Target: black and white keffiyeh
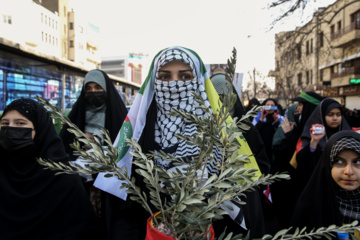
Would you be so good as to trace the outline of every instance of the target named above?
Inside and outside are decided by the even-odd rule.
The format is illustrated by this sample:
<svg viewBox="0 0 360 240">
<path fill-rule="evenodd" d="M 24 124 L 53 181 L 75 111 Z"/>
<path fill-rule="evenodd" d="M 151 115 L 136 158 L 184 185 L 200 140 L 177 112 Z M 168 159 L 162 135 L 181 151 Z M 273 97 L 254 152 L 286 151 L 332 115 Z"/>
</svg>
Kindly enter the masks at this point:
<svg viewBox="0 0 360 240">
<path fill-rule="evenodd" d="M 155 86 L 155 98 L 157 105 L 157 119 L 155 125 L 155 141 L 161 150 L 167 153 L 172 153 L 177 158 L 181 158 L 186 161 L 192 157 L 198 155 L 199 151 L 199 147 L 194 145 L 189 145 L 185 140 L 179 140 L 176 136 L 176 134 L 180 134 L 184 136 L 192 136 L 197 134 L 197 127 L 192 123 L 186 123 L 181 115 L 176 117 L 167 114 L 173 109 L 177 109 L 195 115 L 199 118 L 204 118 L 208 117 L 201 109 L 197 108 L 198 104 L 195 100 L 193 94 L 195 93 L 201 95 L 204 100 L 207 107 L 211 108 L 207 96 L 204 85 L 198 81 L 198 76 L 195 70 L 193 61 L 186 53 L 178 49 L 173 49 L 166 52 L 160 57 L 157 71 L 167 63 L 175 60 L 179 60 L 189 65 L 193 71 L 194 79 L 186 81 L 177 80 L 169 81 L 163 81 L 158 79 L 158 75 L 156 75 Z M 215 167 L 218 161 L 221 161 L 221 154 L 219 149 L 215 145 L 214 150 L 214 155 L 215 161 L 211 164 L 208 165 L 207 169 L 210 174 L 218 172 Z M 168 170 L 172 168 L 173 166 L 172 162 L 158 159 L 157 164 Z"/>
<path fill-rule="evenodd" d="M 340 214 L 343 218 L 343 223 L 350 223 L 355 220 L 360 220 L 360 188 L 352 191 L 348 191 L 339 187 L 338 188 L 339 190 L 336 196 L 337 201 L 339 205 Z M 360 144 L 358 140 L 352 137 L 347 137 L 345 136 L 337 141 L 332 147 L 330 155 L 330 162 L 332 163 L 339 152 L 346 149 L 355 151 L 360 155 Z"/>
<path fill-rule="evenodd" d="M 342 222 L 345 223 L 350 223 L 354 221 L 355 220 L 360 220 L 360 190 L 359 188 L 355 190 L 351 191 L 348 191 L 343 189 L 339 187 L 340 190 L 336 196 L 337 202 L 339 203 L 339 207 L 340 213 L 343 219 Z"/>
<path fill-rule="evenodd" d="M 348 149 L 349 150 L 353 150 L 359 154 L 360 154 L 360 144 L 358 140 L 352 137 L 344 137 L 340 139 L 332 146 L 330 156 L 330 163 L 332 164 L 334 160 L 334 159 L 340 151 Z"/>
</svg>

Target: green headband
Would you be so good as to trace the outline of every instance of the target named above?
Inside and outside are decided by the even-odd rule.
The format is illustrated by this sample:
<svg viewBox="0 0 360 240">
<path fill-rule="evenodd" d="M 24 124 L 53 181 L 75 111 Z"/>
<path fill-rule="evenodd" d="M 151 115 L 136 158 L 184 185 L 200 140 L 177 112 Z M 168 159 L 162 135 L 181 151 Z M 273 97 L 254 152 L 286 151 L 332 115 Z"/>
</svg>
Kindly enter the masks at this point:
<svg viewBox="0 0 360 240">
<path fill-rule="evenodd" d="M 321 101 L 309 95 L 304 92 L 301 92 L 300 97 L 311 103 L 315 105 L 319 105 L 319 104 Z"/>
</svg>

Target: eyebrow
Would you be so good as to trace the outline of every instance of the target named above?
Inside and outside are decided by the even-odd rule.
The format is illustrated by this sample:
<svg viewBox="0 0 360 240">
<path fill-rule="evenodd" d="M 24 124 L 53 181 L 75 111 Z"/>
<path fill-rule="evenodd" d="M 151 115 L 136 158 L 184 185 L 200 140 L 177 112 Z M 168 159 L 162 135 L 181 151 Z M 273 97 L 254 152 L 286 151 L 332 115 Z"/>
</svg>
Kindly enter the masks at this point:
<svg viewBox="0 0 360 240">
<path fill-rule="evenodd" d="M 179 70 L 179 72 L 186 72 L 191 71 L 192 73 L 192 70 L 190 69 L 186 69 L 188 70 Z M 172 71 L 168 70 L 160 70 L 157 72 L 164 72 L 168 73 Z"/>
<path fill-rule="evenodd" d="M 342 160 L 346 161 L 349 159 L 338 156 L 336 156 L 334 159 L 334 160 L 339 159 L 337 160 Z M 360 160 L 360 156 L 357 156 L 357 157 L 350 159 L 349 160 L 349 161 Z"/>
<path fill-rule="evenodd" d="M 17 118 L 19 119 L 14 119 L 14 121 L 18 121 L 21 120 L 26 121 L 30 121 L 24 118 Z M 4 121 L 9 121 L 9 119 L 3 118 L 0 120 L 2 121 L 6 120 Z"/>
</svg>

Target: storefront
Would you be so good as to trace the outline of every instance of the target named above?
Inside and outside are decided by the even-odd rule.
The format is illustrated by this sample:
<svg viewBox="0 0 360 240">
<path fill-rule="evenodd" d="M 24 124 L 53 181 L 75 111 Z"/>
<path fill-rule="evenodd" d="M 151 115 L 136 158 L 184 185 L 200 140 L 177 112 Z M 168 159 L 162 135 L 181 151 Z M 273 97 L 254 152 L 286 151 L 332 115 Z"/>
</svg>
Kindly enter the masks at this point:
<svg viewBox="0 0 360 240">
<path fill-rule="evenodd" d="M 339 89 L 339 95 L 340 95 L 344 96 L 345 102 L 345 107 L 351 110 L 356 109 L 360 109 L 360 84 L 356 84 L 358 85 L 353 85 L 341 87 Z"/>
<path fill-rule="evenodd" d="M 82 71 L 72 71 L 61 69 L 58 66 L 28 58 L 4 51 L 0 51 L 0 92 L 1 96 L 0 101 L 0 111 L 13 100 L 21 98 L 33 98 L 37 95 L 46 99 L 54 105 L 60 108 L 71 108 L 73 103 L 75 102 L 80 92 L 83 78 L 86 72 Z"/>
</svg>

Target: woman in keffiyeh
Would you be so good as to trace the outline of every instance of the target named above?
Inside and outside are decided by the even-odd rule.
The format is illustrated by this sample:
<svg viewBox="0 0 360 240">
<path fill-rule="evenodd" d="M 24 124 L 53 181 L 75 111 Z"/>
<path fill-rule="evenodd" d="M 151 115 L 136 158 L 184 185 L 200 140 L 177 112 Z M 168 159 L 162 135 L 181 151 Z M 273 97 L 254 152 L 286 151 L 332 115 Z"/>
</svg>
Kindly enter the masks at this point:
<svg viewBox="0 0 360 240">
<path fill-rule="evenodd" d="M 217 102 L 218 97 L 206 72 L 204 65 L 199 57 L 194 51 L 180 47 L 172 47 L 161 51 L 154 59 L 150 71 L 131 108 L 115 143 L 119 148 L 119 167 L 125 166 L 130 171 L 132 166 L 132 157 L 127 148 L 123 143 L 124 135 L 128 138 L 134 138 L 140 145 L 144 153 L 151 151 L 163 151 L 171 154 L 175 157 L 187 161 L 199 154 L 199 148 L 177 138 L 176 133 L 185 136 L 192 136 L 197 133 L 197 128 L 194 124 L 185 122 L 183 118 L 170 116 L 167 114 L 174 108 L 195 115 L 199 118 L 207 118 L 206 114 L 202 109 L 196 108 L 198 104 L 193 97 L 194 93 L 202 97 L 207 108 L 214 109 L 212 102 Z M 104 178 L 103 174 L 99 174 L 94 186 L 120 197 L 110 205 L 113 207 L 113 235 L 110 239 L 144 239 L 145 235 L 146 220 L 149 216 L 142 207 L 128 198 L 124 189 L 119 189 L 121 182 L 114 178 Z M 209 175 L 217 173 L 216 165 L 221 159 L 221 153 L 218 147 L 214 146 L 214 162 L 207 165 L 207 171 Z M 156 158 L 156 164 L 170 171 L 174 168 L 172 162 Z M 239 225 L 244 219 L 239 210 L 235 216 L 239 218 Z M 213 91 L 217 96 L 216 100 L 209 96 L 209 91 Z M 142 181 L 135 175 L 138 179 L 137 184 L 141 185 Z M 254 159 L 253 166 L 258 168 Z"/>
<path fill-rule="evenodd" d="M 300 227 L 307 226 L 309 231 L 313 228 L 326 227 L 335 224 L 339 226 L 345 223 L 350 223 L 356 220 L 360 221 L 360 134 L 349 130 L 344 130 L 332 135 L 328 141 L 321 157 L 307 186 L 298 200 L 293 217 L 292 225 L 296 227 Z"/>
</svg>

